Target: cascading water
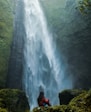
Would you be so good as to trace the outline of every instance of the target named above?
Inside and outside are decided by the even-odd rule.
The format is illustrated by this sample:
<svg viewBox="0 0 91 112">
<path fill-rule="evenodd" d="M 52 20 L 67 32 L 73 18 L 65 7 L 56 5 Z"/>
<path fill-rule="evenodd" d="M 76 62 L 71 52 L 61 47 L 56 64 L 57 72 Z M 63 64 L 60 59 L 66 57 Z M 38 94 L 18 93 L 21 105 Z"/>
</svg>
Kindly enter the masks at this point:
<svg viewBox="0 0 91 112">
<path fill-rule="evenodd" d="M 29 101 L 30 107 L 31 109 L 36 106 L 37 106 L 37 98 L 39 94 L 41 88 L 44 90 L 45 94 L 45 96 L 49 98 L 51 102 L 52 106 L 54 104 L 58 104 L 58 92 L 65 88 L 70 88 L 71 86 L 69 83 L 69 81 L 65 83 L 63 80 L 64 76 L 63 72 L 64 71 L 60 70 L 62 65 L 61 66 L 60 61 L 57 55 L 57 51 L 54 43 L 53 42 L 52 37 L 49 33 L 47 27 L 45 18 L 38 0 L 24 0 L 24 7 L 25 13 L 24 11 L 25 17 L 24 15 L 25 19 L 24 21 L 26 33 L 25 39 L 24 58 L 24 73 L 23 82 L 25 91 Z"/>
</svg>

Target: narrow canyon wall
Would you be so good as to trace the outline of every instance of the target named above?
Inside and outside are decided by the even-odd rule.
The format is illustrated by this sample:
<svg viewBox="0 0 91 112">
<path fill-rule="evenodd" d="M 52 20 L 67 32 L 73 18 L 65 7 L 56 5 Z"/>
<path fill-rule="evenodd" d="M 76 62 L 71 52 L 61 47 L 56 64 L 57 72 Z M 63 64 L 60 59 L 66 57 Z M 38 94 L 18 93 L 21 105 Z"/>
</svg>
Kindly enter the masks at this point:
<svg viewBox="0 0 91 112">
<path fill-rule="evenodd" d="M 15 13 L 14 26 L 13 40 L 11 48 L 11 53 L 10 57 L 9 66 L 7 78 L 7 82 L 6 86 L 10 88 L 17 88 L 21 89 L 22 87 L 22 68 L 23 64 L 22 66 L 23 52 L 23 48 L 24 42 L 23 44 L 24 38 L 25 33 L 24 35 L 23 19 L 23 4 L 22 0 L 20 0 L 16 2 L 16 9 Z"/>
</svg>

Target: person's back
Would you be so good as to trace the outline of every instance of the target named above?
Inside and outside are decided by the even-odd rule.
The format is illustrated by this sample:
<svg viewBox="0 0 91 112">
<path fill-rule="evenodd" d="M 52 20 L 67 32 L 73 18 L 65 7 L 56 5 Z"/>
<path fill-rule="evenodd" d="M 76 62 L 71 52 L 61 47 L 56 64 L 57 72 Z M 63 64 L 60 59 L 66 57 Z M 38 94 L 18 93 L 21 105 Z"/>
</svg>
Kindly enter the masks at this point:
<svg viewBox="0 0 91 112">
<path fill-rule="evenodd" d="M 50 102 L 49 104 L 49 99 L 45 98 L 44 96 L 44 92 L 40 92 L 40 93 L 37 100 L 39 106 L 47 106 L 45 105 L 51 106 Z"/>
</svg>

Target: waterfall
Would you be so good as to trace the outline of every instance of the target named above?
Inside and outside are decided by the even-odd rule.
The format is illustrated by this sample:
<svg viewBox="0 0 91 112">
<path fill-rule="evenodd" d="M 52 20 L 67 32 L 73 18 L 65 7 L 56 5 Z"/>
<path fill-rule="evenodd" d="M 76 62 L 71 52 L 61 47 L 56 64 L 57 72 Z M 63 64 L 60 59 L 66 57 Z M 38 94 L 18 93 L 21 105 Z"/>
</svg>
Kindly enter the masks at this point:
<svg viewBox="0 0 91 112">
<path fill-rule="evenodd" d="M 32 109 L 37 106 L 37 98 L 41 89 L 44 91 L 46 97 L 49 98 L 52 105 L 58 104 L 58 92 L 66 88 L 71 88 L 71 83 L 70 85 L 69 81 L 64 81 L 64 72 L 63 68 L 64 68 L 61 63 L 60 59 L 58 55 L 55 43 L 53 40 L 52 36 L 48 31 L 47 25 L 46 22 L 45 17 L 41 8 L 40 4 L 38 0 L 24 0 L 24 22 L 26 35 L 24 39 L 25 39 L 24 50 L 24 64 L 23 62 L 24 67 L 23 78 L 24 89 L 28 98 L 30 106 L 31 110 Z"/>
</svg>

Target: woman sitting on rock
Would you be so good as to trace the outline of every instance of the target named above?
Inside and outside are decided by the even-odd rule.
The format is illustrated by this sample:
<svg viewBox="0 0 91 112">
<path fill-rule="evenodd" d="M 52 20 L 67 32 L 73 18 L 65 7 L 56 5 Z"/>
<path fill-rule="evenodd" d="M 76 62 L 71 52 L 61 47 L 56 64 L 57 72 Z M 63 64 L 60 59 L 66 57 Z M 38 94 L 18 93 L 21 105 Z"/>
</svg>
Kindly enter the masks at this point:
<svg viewBox="0 0 91 112">
<path fill-rule="evenodd" d="M 45 105 L 50 106 L 52 105 L 50 104 L 49 99 L 45 98 L 44 93 L 45 92 L 41 91 L 37 99 L 38 105 L 41 106 L 47 106 Z"/>
</svg>

